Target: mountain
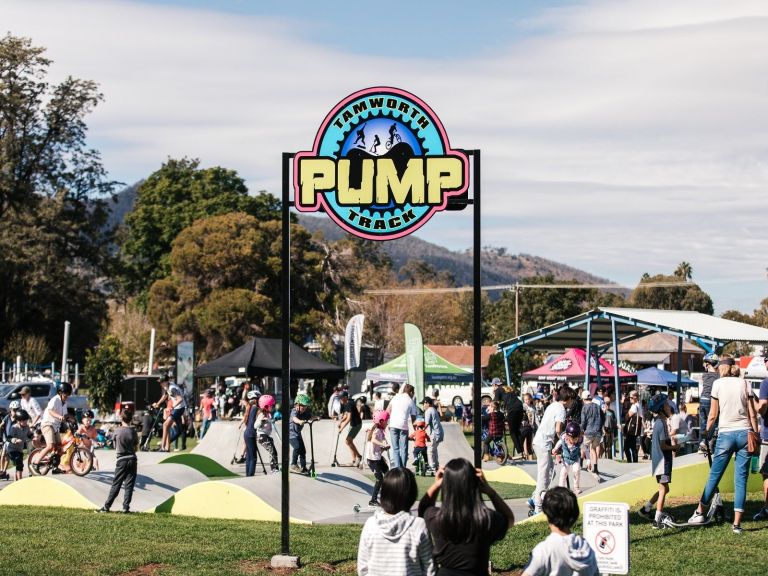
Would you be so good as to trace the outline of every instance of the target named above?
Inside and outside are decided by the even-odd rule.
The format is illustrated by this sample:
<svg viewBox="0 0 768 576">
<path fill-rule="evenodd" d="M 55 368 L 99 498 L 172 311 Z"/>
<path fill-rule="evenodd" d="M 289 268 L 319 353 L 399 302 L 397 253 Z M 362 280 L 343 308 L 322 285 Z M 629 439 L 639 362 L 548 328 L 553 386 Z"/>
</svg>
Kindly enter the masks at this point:
<svg viewBox="0 0 768 576">
<path fill-rule="evenodd" d="M 526 254 L 510 255 L 502 248 L 484 248 L 481 257 L 481 282 L 483 286 L 508 285 L 533 276 L 552 274 L 556 280 L 574 280 L 586 284 L 607 284 L 611 281 L 569 266 L 536 256 Z M 468 286 L 473 284 L 473 262 L 471 250 L 453 251 L 410 235 L 404 238 L 383 242 L 384 249 L 392 259 L 394 269 L 398 270 L 410 260 L 421 260 L 426 262 L 438 271 L 447 271 L 453 276 L 458 286 Z M 347 234 L 328 218 L 299 214 L 299 223 L 313 233 L 320 232 L 326 240 L 337 241 Z"/>
<path fill-rule="evenodd" d="M 556 280 L 574 280 L 586 284 L 606 284 L 610 281 L 575 268 L 540 257 L 526 254 L 508 254 L 504 248 L 484 248 L 481 258 L 481 282 L 483 286 L 508 285 L 533 276 L 552 274 Z M 453 251 L 410 235 L 406 238 L 383 242 L 383 247 L 393 261 L 394 270 L 398 270 L 410 260 L 421 260 L 426 262 L 438 271 L 446 271 L 450 273 L 458 286 L 470 286 L 473 282 L 473 263 L 471 250 Z M 345 237 L 346 233 L 328 218 L 298 214 L 298 221 L 312 233 L 321 233 L 326 240 L 335 241 Z M 109 224 L 114 225 L 122 223 L 135 201 L 141 181 L 118 192 L 113 201 Z M 624 294 L 626 290 L 617 290 Z"/>
</svg>

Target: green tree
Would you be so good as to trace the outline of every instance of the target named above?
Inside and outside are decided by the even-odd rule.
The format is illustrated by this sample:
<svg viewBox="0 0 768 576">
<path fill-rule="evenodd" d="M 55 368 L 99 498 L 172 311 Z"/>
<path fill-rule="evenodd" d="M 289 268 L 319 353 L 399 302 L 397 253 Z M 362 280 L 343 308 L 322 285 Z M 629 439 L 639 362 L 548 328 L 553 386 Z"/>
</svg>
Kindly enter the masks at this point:
<svg viewBox="0 0 768 576">
<path fill-rule="evenodd" d="M 677 271 L 671 275 L 658 274 L 653 276 L 644 273 L 639 284 L 633 291 L 629 299 L 630 305 L 637 308 L 694 311 L 710 315 L 714 313 L 714 307 L 711 297 L 696 284 L 692 282 L 686 282 L 679 286 L 643 286 L 649 283 L 679 282 L 686 277 L 679 275 L 690 271 L 690 264 L 686 272 L 685 266 L 687 263 L 683 262 L 678 267 Z"/>
<path fill-rule="evenodd" d="M 201 218 L 233 212 L 247 213 L 261 221 L 280 219 L 280 202 L 273 196 L 266 193 L 250 196 L 244 182 L 235 171 L 217 167 L 203 169 L 199 167 L 199 160 L 183 158 L 179 160 L 170 159 L 140 185 L 134 209 L 128 214 L 120 240 L 123 259 L 123 281 L 129 294 L 138 294 L 146 290 L 154 281 L 167 277 L 171 270 L 170 258 L 172 243 L 180 232 Z"/>
<path fill-rule="evenodd" d="M 193 339 L 205 357 L 212 357 L 241 344 L 250 336 L 259 335 L 277 338 L 280 334 L 281 276 L 280 240 L 281 224 L 275 221 L 261 222 L 253 216 L 242 213 L 230 213 L 198 220 L 181 232 L 173 243 L 170 261 L 171 275 L 154 283 L 150 289 L 147 310 L 150 321 L 161 331 L 161 340 Z M 291 233 L 292 265 L 291 269 L 292 299 L 292 316 L 291 337 L 298 342 L 303 342 L 306 337 L 325 332 L 329 315 L 325 309 L 326 300 L 333 300 L 335 295 L 327 293 L 323 269 L 324 256 L 305 229 L 294 223 Z"/>
<path fill-rule="evenodd" d="M 101 411 L 111 411 L 120 393 L 121 384 L 128 369 L 128 364 L 121 343 L 115 336 L 107 335 L 102 340 L 99 346 L 86 352 L 85 373 L 85 380 L 89 387 L 89 401 Z"/>
<path fill-rule="evenodd" d="M 692 280 L 692 274 L 693 270 L 690 263 L 684 261 L 679 264 L 674 273 L 674 276 L 681 278 L 685 280 Z"/>
<path fill-rule="evenodd" d="M 105 232 L 106 212 L 103 195 L 113 190 L 114 183 L 107 180 L 98 153 L 85 146 L 87 127 L 84 120 L 102 98 L 94 82 L 69 77 L 56 85 L 48 84 L 46 77 L 51 61 L 43 56 L 45 49 L 32 46 L 31 40 L 7 35 L 0 39 L 0 229 L 0 270 L 4 271 L 0 288 L 0 348 L 4 348 L 6 338 L 17 331 L 42 335 L 49 350 L 60 350 L 64 320 L 71 320 L 73 327 L 70 351 L 75 360 L 96 342 L 107 311 L 104 296 L 96 288 L 96 278 L 103 278 L 109 264 L 107 245 L 111 237 Z"/>
</svg>

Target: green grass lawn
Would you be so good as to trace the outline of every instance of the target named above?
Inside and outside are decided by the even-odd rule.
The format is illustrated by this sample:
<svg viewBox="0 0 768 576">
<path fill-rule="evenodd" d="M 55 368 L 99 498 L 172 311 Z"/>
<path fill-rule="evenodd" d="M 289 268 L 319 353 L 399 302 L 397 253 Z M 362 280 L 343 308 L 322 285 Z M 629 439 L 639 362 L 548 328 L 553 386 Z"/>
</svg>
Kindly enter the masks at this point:
<svg viewBox="0 0 768 576">
<path fill-rule="evenodd" d="M 105 515 L 79 510 L 2 506 L 0 510 L 0 549 L 4 551 L 0 574 L 101 575 L 224 575 L 269 574 L 269 558 L 279 550 L 279 524 L 190 518 L 161 514 Z M 763 573 L 768 545 L 768 528 L 764 522 L 743 521 L 744 533 L 740 536 L 732 535 L 729 525 L 683 530 L 656 531 L 633 513 L 631 519 L 631 575 L 655 575 L 660 574 L 738 576 Z M 296 574 L 354 574 L 357 545 L 361 527 L 352 525 L 314 526 L 291 526 L 291 552 L 301 556 L 303 566 Z M 530 523 L 512 528 L 503 542 L 494 546 L 491 556 L 495 571 L 518 575 L 526 562 L 531 549 L 548 534 L 544 523 Z M 691 501 L 677 501 L 669 510 L 680 518 L 688 517 L 694 507 Z M 751 518 L 758 508 L 759 494 L 751 494 L 745 517 Z"/>
</svg>

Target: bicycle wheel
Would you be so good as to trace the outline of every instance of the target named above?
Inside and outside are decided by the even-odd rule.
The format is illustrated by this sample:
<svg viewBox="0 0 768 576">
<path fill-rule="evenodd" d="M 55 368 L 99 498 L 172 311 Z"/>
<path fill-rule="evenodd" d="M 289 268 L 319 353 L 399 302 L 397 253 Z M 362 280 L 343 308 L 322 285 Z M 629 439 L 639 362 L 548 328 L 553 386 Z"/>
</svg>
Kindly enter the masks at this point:
<svg viewBox="0 0 768 576">
<path fill-rule="evenodd" d="M 70 468 L 73 473 L 78 476 L 84 476 L 90 472 L 93 466 L 93 456 L 91 452 L 83 447 L 77 447 L 73 452 L 70 461 Z"/>
<path fill-rule="evenodd" d="M 40 461 L 40 454 L 43 450 L 42 448 L 38 448 L 29 453 L 27 463 L 30 476 L 35 475 L 46 475 L 50 469 L 50 454 Z M 34 467 L 37 466 L 37 469 Z"/>
<path fill-rule="evenodd" d="M 503 442 L 496 443 L 496 450 L 494 455 L 495 459 L 498 464 L 502 465 L 506 462 L 507 458 L 507 451 L 505 446 Z"/>
</svg>

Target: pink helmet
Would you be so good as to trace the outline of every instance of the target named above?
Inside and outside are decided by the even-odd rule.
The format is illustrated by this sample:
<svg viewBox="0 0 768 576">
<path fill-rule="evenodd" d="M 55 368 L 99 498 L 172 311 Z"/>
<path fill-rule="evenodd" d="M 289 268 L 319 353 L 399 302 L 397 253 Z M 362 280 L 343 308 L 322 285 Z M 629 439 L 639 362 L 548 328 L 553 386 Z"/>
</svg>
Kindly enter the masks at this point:
<svg viewBox="0 0 768 576">
<path fill-rule="evenodd" d="M 275 407 L 276 402 L 273 396 L 265 394 L 260 396 L 258 403 L 260 409 L 271 409 Z"/>
<path fill-rule="evenodd" d="M 373 421 L 376 426 L 380 426 L 387 423 L 390 417 L 390 413 L 384 410 L 379 410 L 374 413 L 373 417 Z"/>
</svg>

